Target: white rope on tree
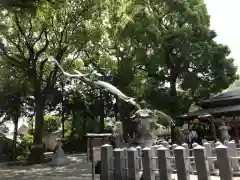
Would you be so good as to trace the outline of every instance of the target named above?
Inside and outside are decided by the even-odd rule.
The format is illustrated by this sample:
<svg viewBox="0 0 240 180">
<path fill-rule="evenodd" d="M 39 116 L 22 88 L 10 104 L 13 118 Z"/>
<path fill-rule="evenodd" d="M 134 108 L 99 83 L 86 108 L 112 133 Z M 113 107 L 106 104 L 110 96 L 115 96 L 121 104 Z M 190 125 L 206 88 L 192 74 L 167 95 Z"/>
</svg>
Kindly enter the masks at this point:
<svg viewBox="0 0 240 180">
<path fill-rule="evenodd" d="M 77 74 L 71 74 L 66 72 L 57 61 L 57 60 L 52 57 L 51 56 L 51 61 L 54 61 L 59 68 L 65 76 L 73 78 L 78 78 L 85 81 L 86 83 L 86 81 L 100 87 L 105 89 L 107 90 L 118 97 L 120 99 L 135 106 L 139 109 L 141 109 L 141 107 L 135 102 L 134 98 L 127 96 L 123 93 L 117 88 L 111 84 L 107 82 L 98 80 L 94 81 L 89 80 L 91 79 L 86 78 L 86 74 L 82 74 L 82 73 L 76 70 L 73 71 Z"/>
</svg>

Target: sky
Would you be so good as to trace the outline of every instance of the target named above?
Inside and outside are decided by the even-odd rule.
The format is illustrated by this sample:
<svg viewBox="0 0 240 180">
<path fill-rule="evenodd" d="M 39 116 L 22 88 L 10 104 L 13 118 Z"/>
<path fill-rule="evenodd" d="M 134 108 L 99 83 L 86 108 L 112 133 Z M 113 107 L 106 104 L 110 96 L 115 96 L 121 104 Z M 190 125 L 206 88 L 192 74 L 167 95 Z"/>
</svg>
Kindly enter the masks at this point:
<svg viewBox="0 0 240 180">
<path fill-rule="evenodd" d="M 239 66 L 238 71 L 239 75 L 240 73 L 240 49 L 238 43 L 239 41 L 240 43 L 240 25 L 237 20 L 238 17 L 240 17 L 240 0 L 205 0 L 205 3 L 207 7 L 209 15 L 210 15 L 211 29 L 213 29 L 217 32 L 217 36 L 216 41 L 220 43 L 228 45 L 231 50 L 230 58 L 232 56 L 235 60 L 235 64 Z"/>
</svg>

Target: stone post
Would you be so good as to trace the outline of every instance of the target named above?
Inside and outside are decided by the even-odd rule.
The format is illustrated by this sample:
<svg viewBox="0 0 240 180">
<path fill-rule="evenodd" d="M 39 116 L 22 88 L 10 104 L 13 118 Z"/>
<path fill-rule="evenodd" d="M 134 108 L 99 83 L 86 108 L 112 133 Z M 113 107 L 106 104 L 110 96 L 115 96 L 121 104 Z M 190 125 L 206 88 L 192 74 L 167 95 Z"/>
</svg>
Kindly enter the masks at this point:
<svg viewBox="0 0 240 180">
<path fill-rule="evenodd" d="M 124 160 L 123 165 L 124 163 L 124 169 L 123 176 L 126 180 L 128 176 L 128 165 L 127 161 L 128 157 L 127 148 L 125 148 L 127 147 L 123 148 L 124 154 Z"/>
<path fill-rule="evenodd" d="M 163 141 L 162 143 L 163 147 L 165 147 L 167 150 L 166 154 L 167 152 L 167 157 L 170 157 L 171 156 L 170 147 L 169 143 L 167 141 Z M 167 159 L 168 163 L 167 162 L 169 170 L 172 170 L 172 167 L 171 162 L 174 162 L 174 160 Z"/>
<path fill-rule="evenodd" d="M 140 180 L 140 178 L 138 170 L 137 152 L 136 148 L 132 147 L 127 150 L 128 156 L 128 180 Z"/>
<path fill-rule="evenodd" d="M 190 180 L 189 172 L 188 169 L 186 161 L 186 157 L 185 150 L 183 147 L 179 146 L 178 147 L 174 149 L 175 159 L 175 161 L 177 173 L 178 180 Z"/>
<path fill-rule="evenodd" d="M 216 147 L 222 144 L 220 141 L 218 141 L 215 143 L 215 147 Z"/>
<path fill-rule="evenodd" d="M 114 176 L 114 180 L 122 180 L 124 176 L 123 177 L 124 161 L 124 153 L 123 149 L 115 149 L 113 153 L 114 155 L 114 169 L 115 167 Z"/>
<path fill-rule="evenodd" d="M 179 146 L 177 144 L 173 144 L 172 146 L 172 150 L 173 150 Z"/>
<path fill-rule="evenodd" d="M 138 155 L 138 168 L 140 172 L 142 169 L 142 157 L 141 159 L 142 155 L 141 150 L 142 149 L 139 145 L 138 147 L 136 147 Z"/>
<path fill-rule="evenodd" d="M 210 180 L 210 175 L 208 163 L 205 150 L 203 146 L 202 146 L 199 145 L 194 148 L 194 153 L 196 166 L 197 172 L 198 180 Z"/>
<path fill-rule="evenodd" d="M 169 143 L 167 141 L 163 141 L 162 144 L 165 148 L 169 149 Z"/>
<path fill-rule="evenodd" d="M 113 170 L 113 147 L 111 145 L 107 144 L 102 146 L 101 147 L 101 178 L 99 179 L 104 180 L 113 180 L 114 176 L 113 178 L 112 168 Z"/>
<path fill-rule="evenodd" d="M 146 180 L 155 180 L 155 174 L 153 172 L 152 156 L 152 149 L 147 147 L 143 149 L 142 148 L 143 162 L 143 179 Z"/>
<path fill-rule="evenodd" d="M 189 148 L 187 143 L 183 143 L 182 146 L 184 148 L 185 148 L 186 157 L 189 157 L 190 155 L 190 153 Z M 189 171 L 191 171 L 192 170 L 191 161 L 192 160 L 186 159 L 186 163 Z"/>
<path fill-rule="evenodd" d="M 233 175 L 232 174 L 232 168 L 230 164 L 228 156 L 227 147 L 221 144 L 222 145 L 220 145 L 216 147 L 217 163 L 219 168 L 220 176 L 221 180 L 232 180 Z"/>
<path fill-rule="evenodd" d="M 151 147 L 152 151 L 152 153 L 153 157 L 157 157 L 157 151 L 158 147 L 159 146 L 155 145 Z M 152 159 L 153 167 L 153 169 L 157 169 L 158 167 L 157 159 Z"/>
<path fill-rule="evenodd" d="M 199 145 L 198 144 L 198 143 L 194 142 L 192 145 L 193 149 L 194 148 Z"/>
<path fill-rule="evenodd" d="M 158 160 L 159 172 L 160 180 L 172 180 L 171 177 L 171 169 L 169 168 L 170 166 L 168 156 L 169 158 L 169 149 L 168 149 L 164 147 L 160 147 L 157 151 L 158 156 Z"/>
<path fill-rule="evenodd" d="M 208 157 L 212 157 L 213 155 L 212 151 L 212 147 L 210 143 L 206 142 L 205 142 L 203 146 L 204 146 L 206 152 L 206 156 Z M 213 159 L 209 158 L 208 159 L 209 169 L 210 171 L 214 171 L 214 163 Z"/>
<path fill-rule="evenodd" d="M 237 148 L 235 142 L 236 141 L 231 141 L 227 143 L 228 151 L 228 155 L 231 157 L 235 157 L 239 156 L 237 154 Z M 239 171 L 239 159 L 230 159 L 231 164 L 233 169 L 233 171 Z"/>
</svg>

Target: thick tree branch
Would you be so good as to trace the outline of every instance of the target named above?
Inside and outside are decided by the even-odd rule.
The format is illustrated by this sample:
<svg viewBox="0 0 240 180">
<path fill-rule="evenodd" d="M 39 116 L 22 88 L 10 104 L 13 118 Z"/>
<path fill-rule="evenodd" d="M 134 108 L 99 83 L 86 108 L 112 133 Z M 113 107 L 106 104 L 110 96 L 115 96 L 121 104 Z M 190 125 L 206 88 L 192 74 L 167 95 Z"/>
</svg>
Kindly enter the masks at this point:
<svg viewBox="0 0 240 180">
<path fill-rule="evenodd" d="M 103 69 L 102 71 L 102 69 L 98 64 L 93 61 L 95 60 L 91 58 L 89 54 L 90 53 L 86 53 L 87 56 L 90 61 L 89 63 L 100 73 L 105 77 L 106 75 L 104 71 Z"/>
<path fill-rule="evenodd" d="M 25 59 L 24 52 L 21 48 L 20 45 L 20 41 L 18 41 L 18 43 L 13 41 L 11 37 L 7 34 L 2 32 L 3 35 L 7 40 L 8 41 L 13 45 L 14 45 L 21 55 L 23 59 Z"/>
<path fill-rule="evenodd" d="M 34 41 L 34 44 L 38 42 L 42 37 L 42 36 L 44 33 L 45 31 L 46 33 L 46 28 L 44 24 L 38 36 Z"/>
<path fill-rule="evenodd" d="M 15 14 L 15 22 L 19 31 L 24 38 L 26 44 L 28 49 L 29 49 L 30 53 L 31 52 L 35 51 L 33 50 L 33 46 L 29 43 L 29 40 L 24 31 L 20 24 L 20 22 L 17 16 L 17 14 Z"/>
<path fill-rule="evenodd" d="M 40 62 L 40 69 L 39 67 L 40 71 L 39 76 L 42 80 L 43 73 L 44 71 L 43 72 L 45 64 L 48 60 L 48 58 L 45 58 L 44 60 Z"/>
<path fill-rule="evenodd" d="M 7 52 L 3 52 L 0 54 L 4 55 L 2 56 L 6 58 L 11 62 L 8 62 L 9 65 L 16 66 L 20 68 L 20 69 L 24 71 L 25 70 L 25 66 L 23 66 L 23 64 L 15 58 L 10 56 L 9 56 Z"/>
<path fill-rule="evenodd" d="M 0 51 L 1 49 L 0 53 L 3 57 L 8 59 L 9 60 L 11 61 L 7 64 L 14 65 L 15 65 L 19 67 L 23 70 L 24 70 L 24 67 L 20 61 L 13 57 L 9 55 L 8 51 L 7 50 L 4 45 L 5 44 L 1 44 L 0 47 Z"/>
<path fill-rule="evenodd" d="M 44 94 L 48 94 L 54 87 L 54 84 L 55 86 L 57 79 L 58 67 L 59 66 L 55 65 L 54 70 L 50 72 L 50 74 L 47 79 L 47 83 L 43 91 L 44 91 Z M 61 60 L 68 47 L 66 46 L 62 49 L 60 49 L 55 58 L 60 64 L 60 62 Z"/>
<path fill-rule="evenodd" d="M 45 52 L 48 47 L 49 44 L 48 35 L 47 31 L 44 31 L 45 38 L 46 40 L 44 45 L 40 50 L 36 52 L 35 61 L 37 61 L 40 55 L 44 52 Z"/>
<path fill-rule="evenodd" d="M 29 22 L 30 26 L 28 31 L 28 33 L 29 31 L 28 36 L 31 37 L 32 40 L 33 34 L 33 30 L 32 32 L 33 27 L 31 19 Z"/>
</svg>

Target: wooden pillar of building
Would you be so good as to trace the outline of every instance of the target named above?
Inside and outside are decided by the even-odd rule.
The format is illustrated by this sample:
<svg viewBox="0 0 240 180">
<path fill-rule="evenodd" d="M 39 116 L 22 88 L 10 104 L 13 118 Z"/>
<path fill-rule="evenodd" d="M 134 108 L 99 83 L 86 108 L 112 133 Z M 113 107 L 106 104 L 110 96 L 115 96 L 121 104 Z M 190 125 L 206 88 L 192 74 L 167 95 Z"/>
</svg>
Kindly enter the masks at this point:
<svg viewBox="0 0 240 180">
<path fill-rule="evenodd" d="M 213 135 L 215 142 L 217 140 L 216 129 L 215 125 L 213 121 L 213 118 L 211 118 L 210 121 Z"/>
<path fill-rule="evenodd" d="M 233 130 L 236 137 L 236 142 L 239 142 L 239 137 L 238 130 L 238 126 L 234 125 L 233 126 Z M 239 120 L 236 120 L 236 117 L 234 115 L 233 119 L 233 123 L 236 124 L 238 123 L 234 123 Z"/>
</svg>

